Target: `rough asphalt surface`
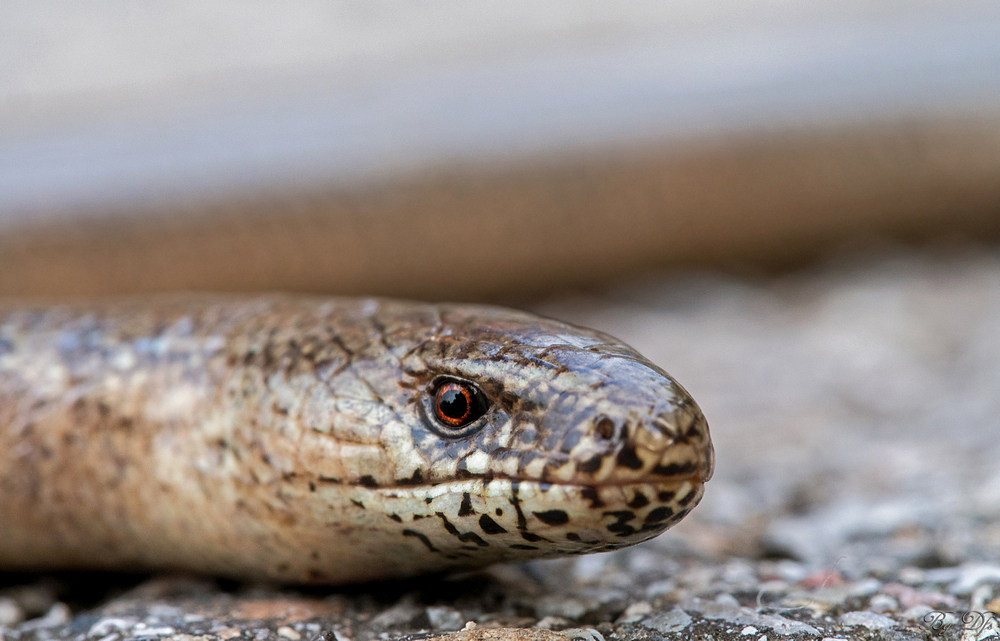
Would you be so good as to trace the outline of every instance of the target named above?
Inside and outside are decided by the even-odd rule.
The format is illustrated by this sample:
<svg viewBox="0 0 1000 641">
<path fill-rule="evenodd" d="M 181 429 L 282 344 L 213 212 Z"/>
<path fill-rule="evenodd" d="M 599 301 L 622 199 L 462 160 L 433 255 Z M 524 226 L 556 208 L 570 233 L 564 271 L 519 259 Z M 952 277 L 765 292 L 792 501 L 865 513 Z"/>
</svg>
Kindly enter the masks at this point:
<svg viewBox="0 0 1000 641">
<path fill-rule="evenodd" d="M 457 641 L 634 641 L 660 639 L 771 641 L 778 639 L 979 640 L 1000 636 L 1000 334 L 1000 253 L 971 252 L 944 258 L 910 254 L 849 261 L 804 274 L 756 282 L 701 275 L 657 277 L 623 286 L 603 296 L 552 301 L 537 311 L 617 334 L 677 377 L 698 400 L 709 419 L 717 451 L 717 472 L 702 504 L 681 525 L 649 543 L 608 554 L 493 568 L 485 572 L 331 590 L 308 590 L 226 583 L 199 577 L 136 577 L 109 575 L 0 575 L 0 636 L 1 640 L 354 641 L 431 637 Z"/>
</svg>

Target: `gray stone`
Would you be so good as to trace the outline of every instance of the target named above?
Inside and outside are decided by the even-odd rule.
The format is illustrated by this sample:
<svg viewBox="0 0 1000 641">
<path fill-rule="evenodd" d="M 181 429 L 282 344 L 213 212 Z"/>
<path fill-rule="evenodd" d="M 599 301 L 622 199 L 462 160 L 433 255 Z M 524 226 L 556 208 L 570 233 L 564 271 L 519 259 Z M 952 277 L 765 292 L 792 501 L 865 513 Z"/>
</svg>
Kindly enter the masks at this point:
<svg viewBox="0 0 1000 641">
<path fill-rule="evenodd" d="M 571 620 L 579 620 L 588 610 L 587 605 L 583 599 L 563 596 L 559 595 L 551 595 L 539 599 L 535 608 L 537 616 L 541 618 L 548 616 L 556 616 Z"/>
<path fill-rule="evenodd" d="M 68 622 L 71 617 L 71 612 L 68 606 L 58 601 L 51 606 L 44 616 L 27 621 L 20 626 L 20 631 L 31 631 L 60 626 Z"/>
<path fill-rule="evenodd" d="M 686 629 L 693 621 L 692 617 L 682 609 L 675 607 L 670 611 L 646 618 L 641 623 L 642 626 L 654 630 L 663 634 L 671 634 L 680 632 Z"/>
<path fill-rule="evenodd" d="M 751 623 L 759 627 L 771 628 L 776 633 L 782 635 L 787 635 L 800 634 L 812 636 L 821 636 L 820 631 L 808 624 L 778 615 L 765 615 L 758 614 L 750 621 L 739 621 L 739 623 Z"/>
<path fill-rule="evenodd" d="M 396 629 L 409 627 L 421 624 L 421 619 L 429 625 L 425 609 L 416 605 L 411 597 L 404 597 L 400 602 L 382 612 L 370 621 L 372 628 L 377 630 Z"/>
<path fill-rule="evenodd" d="M 562 630 L 570 628 L 573 624 L 568 620 L 562 617 L 554 616 L 549 615 L 539 620 L 533 627 L 542 629 L 555 630 Z"/>
<path fill-rule="evenodd" d="M 25 618 L 25 613 L 18 603 L 13 599 L 6 597 L 0 597 L 0 626 L 9 627 L 22 622 Z"/>
<path fill-rule="evenodd" d="M 605 638 L 601 632 L 593 628 L 571 628 L 562 631 L 562 635 L 575 641 L 605 641 Z"/>
<path fill-rule="evenodd" d="M 726 593 L 721 593 L 714 599 L 713 603 L 720 606 L 739 607 L 739 601 L 735 597 L 730 594 Z"/>
<path fill-rule="evenodd" d="M 426 613 L 431 626 L 436 630 L 454 631 L 461 630 L 464 626 L 466 621 L 461 612 L 449 607 L 443 606 L 426 607 Z"/>
<path fill-rule="evenodd" d="M 875 595 L 882 587 L 882 583 L 876 579 L 872 578 L 868 578 L 853 583 L 848 587 L 847 592 L 849 596 L 865 597 Z"/>
<path fill-rule="evenodd" d="M 927 615 L 935 611 L 932 607 L 924 604 L 918 604 L 904 611 L 900 616 L 905 619 L 913 621 L 923 621 Z"/>
<path fill-rule="evenodd" d="M 781 635 L 798 634 L 803 634 L 811 636 L 821 636 L 819 630 L 808 624 L 775 614 L 763 614 L 754 609 L 726 603 L 710 603 L 704 605 L 701 615 L 708 620 L 719 620 L 736 625 L 751 625 L 758 628 L 768 628 Z"/>
<path fill-rule="evenodd" d="M 949 586 L 949 590 L 952 594 L 961 595 L 968 594 L 979 585 L 983 583 L 1000 584 L 1000 566 L 996 565 L 980 564 L 968 564 L 961 567 L 958 574 L 953 583 Z"/>
<path fill-rule="evenodd" d="M 646 586 L 646 588 L 644 592 L 646 597 L 652 599 L 673 592 L 678 589 L 676 582 L 670 579 L 655 581 Z"/>
<path fill-rule="evenodd" d="M 652 605 L 647 601 L 639 601 L 628 606 L 616 623 L 632 623 L 639 622 L 647 616 L 652 613 L 653 609 Z"/>
<path fill-rule="evenodd" d="M 842 614 L 838 619 L 839 623 L 848 626 L 862 626 L 870 630 L 879 630 L 893 627 L 896 623 L 893 619 L 873 612 L 861 611 L 853 611 Z"/>
<path fill-rule="evenodd" d="M 880 613 L 897 611 L 899 609 L 899 605 L 898 601 L 889 595 L 881 594 L 877 594 L 869 600 L 869 607 L 873 612 Z"/>
</svg>

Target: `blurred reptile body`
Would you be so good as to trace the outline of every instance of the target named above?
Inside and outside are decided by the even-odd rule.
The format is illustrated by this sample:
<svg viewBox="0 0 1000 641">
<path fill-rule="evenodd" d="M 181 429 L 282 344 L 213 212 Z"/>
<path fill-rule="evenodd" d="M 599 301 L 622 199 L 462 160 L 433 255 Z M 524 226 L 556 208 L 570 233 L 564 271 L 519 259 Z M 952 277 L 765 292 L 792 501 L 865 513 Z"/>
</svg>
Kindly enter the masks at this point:
<svg viewBox="0 0 1000 641">
<path fill-rule="evenodd" d="M 91 568 L 128 569 L 170 568 L 299 582 L 345 583 L 483 565 L 487 563 L 615 549 L 652 538 L 684 517 L 699 501 L 714 464 L 708 427 L 695 402 L 665 372 L 608 335 L 519 312 L 484 306 L 431 305 L 384 300 L 269 296 L 249 298 L 195 296 L 41 307 L 0 305 L 0 569 Z"/>
</svg>

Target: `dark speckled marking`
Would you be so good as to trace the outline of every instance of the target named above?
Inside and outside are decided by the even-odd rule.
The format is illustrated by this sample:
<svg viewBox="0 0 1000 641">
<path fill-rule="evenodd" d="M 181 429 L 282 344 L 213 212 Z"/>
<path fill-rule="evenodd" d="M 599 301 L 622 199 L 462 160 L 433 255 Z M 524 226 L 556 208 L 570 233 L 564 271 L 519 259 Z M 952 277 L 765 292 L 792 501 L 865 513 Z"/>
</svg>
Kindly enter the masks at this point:
<svg viewBox="0 0 1000 641">
<path fill-rule="evenodd" d="M 527 530 L 527 520 L 521 508 L 517 494 L 519 490 L 519 483 L 515 480 L 512 484 L 512 490 L 513 492 L 510 501 L 516 511 L 518 519 L 517 526 L 519 530 Z"/>
<path fill-rule="evenodd" d="M 531 532 L 527 531 L 522 531 L 521 535 L 523 539 L 529 542 L 534 542 L 549 541 L 541 536 Z"/>
<path fill-rule="evenodd" d="M 467 516 L 474 514 L 471 503 L 471 499 L 470 494 L 467 492 L 463 494 L 463 498 L 458 512 L 458 516 L 462 517 Z"/>
<path fill-rule="evenodd" d="M 404 529 L 401 533 L 405 536 L 412 536 L 417 538 L 432 552 L 440 552 L 433 545 L 428 538 L 428 537 L 421 533 L 413 530 L 408 529 Z"/>
<path fill-rule="evenodd" d="M 684 474 L 693 474 L 696 470 L 696 465 L 690 461 L 682 464 L 672 463 L 665 465 L 656 465 L 651 471 L 652 474 L 667 476 L 674 476 Z"/>
<path fill-rule="evenodd" d="M 683 506 L 687 506 L 695 497 L 696 493 L 695 489 L 691 489 L 685 496 L 678 499 L 678 504 Z"/>
<path fill-rule="evenodd" d="M 667 502 L 672 501 L 675 495 L 675 492 L 671 491 L 660 491 L 657 496 L 658 500 L 662 502 Z"/>
<path fill-rule="evenodd" d="M 627 504 L 629 508 L 637 509 L 645 506 L 649 504 L 649 499 L 642 493 L 637 491 L 634 497 Z"/>
<path fill-rule="evenodd" d="M 604 512 L 604 516 L 611 516 L 617 519 L 615 522 L 608 525 L 606 529 L 620 537 L 629 536 L 636 532 L 636 528 L 626 523 L 635 519 L 636 515 L 632 512 L 628 510 L 622 510 L 620 511 L 610 511 Z"/>
<path fill-rule="evenodd" d="M 490 545 L 487 542 L 473 532 L 461 533 L 447 518 L 442 512 L 437 512 L 436 515 L 441 519 L 446 531 L 463 542 L 472 542 L 481 547 L 486 547 Z"/>
<path fill-rule="evenodd" d="M 366 509 L 362 501 L 354 499 L 351 499 L 352 504 L 362 509 Z"/>
<path fill-rule="evenodd" d="M 533 512 L 534 516 L 546 524 L 552 526 L 563 525 L 569 521 L 569 516 L 565 511 L 556 509 L 539 512 Z"/>
<path fill-rule="evenodd" d="M 567 540 L 577 542 L 581 540 L 581 537 L 577 534 L 573 532 L 570 532 L 566 534 L 566 538 Z"/>
<path fill-rule="evenodd" d="M 401 523 L 403 519 L 397 514 L 394 513 L 390 515 L 390 518 L 395 521 Z"/>
<path fill-rule="evenodd" d="M 664 521 L 672 516 L 673 512 L 672 508 L 665 506 L 661 506 L 650 511 L 647 515 L 644 520 L 645 523 L 658 523 Z"/>
<path fill-rule="evenodd" d="M 595 454 L 595 455 L 583 462 L 577 465 L 577 469 L 585 473 L 592 474 L 599 470 L 603 462 L 604 458 L 601 454 Z"/>
<path fill-rule="evenodd" d="M 535 550 L 540 549 L 536 546 L 527 545 L 519 544 L 512 544 L 508 547 L 512 549 L 523 550 Z"/>
<path fill-rule="evenodd" d="M 637 455 L 634 447 L 630 445 L 625 445 L 620 451 L 616 459 L 618 464 L 625 467 L 634 470 L 642 469 L 643 464 L 641 460 Z"/>
<path fill-rule="evenodd" d="M 420 484 L 424 481 L 422 472 L 420 469 L 416 469 L 413 474 L 410 478 L 398 479 L 397 484 L 402 486 L 409 485 L 416 485 Z"/>
<path fill-rule="evenodd" d="M 484 514 L 480 516 L 479 522 L 480 526 L 484 533 L 492 535 L 495 534 L 506 533 L 507 530 L 495 522 L 489 515 Z"/>
<path fill-rule="evenodd" d="M 376 480 L 370 475 L 364 475 L 359 478 L 357 482 L 360 485 L 367 488 L 377 488 L 378 484 Z"/>
<path fill-rule="evenodd" d="M 584 487 L 581 491 L 582 497 L 591 501 L 590 508 L 595 508 L 604 507 L 605 504 L 600 500 L 598 492 L 595 487 Z"/>
</svg>

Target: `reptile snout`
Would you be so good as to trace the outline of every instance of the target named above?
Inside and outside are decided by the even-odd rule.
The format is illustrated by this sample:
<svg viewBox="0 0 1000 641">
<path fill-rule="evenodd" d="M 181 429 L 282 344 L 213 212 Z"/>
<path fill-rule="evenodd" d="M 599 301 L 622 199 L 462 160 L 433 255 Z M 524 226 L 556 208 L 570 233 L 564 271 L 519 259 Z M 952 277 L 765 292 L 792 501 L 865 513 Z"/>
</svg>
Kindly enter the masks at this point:
<svg viewBox="0 0 1000 641">
<path fill-rule="evenodd" d="M 545 480 L 586 485 L 618 485 L 638 482 L 669 483 L 688 480 L 700 484 L 710 479 L 714 465 L 714 456 L 706 419 L 689 394 L 678 385 L 661 377 L 645 364 L 628 361 L 613 368 L 617 379 L 603 388 L 599 400 L 589 403 L 579 397 L 574 400 L 575 410 L 573 420 L 566 422 L 566 412 L 549 412 L 543 429 L 563 433 L 558 455 L 548 467 Z"/>
</svg>

